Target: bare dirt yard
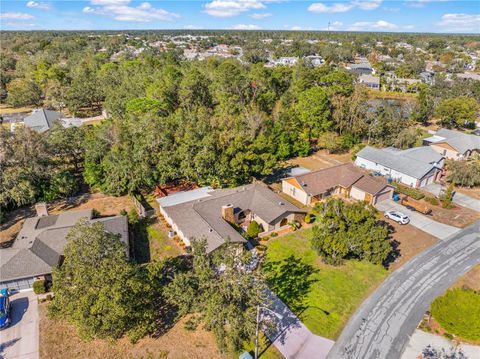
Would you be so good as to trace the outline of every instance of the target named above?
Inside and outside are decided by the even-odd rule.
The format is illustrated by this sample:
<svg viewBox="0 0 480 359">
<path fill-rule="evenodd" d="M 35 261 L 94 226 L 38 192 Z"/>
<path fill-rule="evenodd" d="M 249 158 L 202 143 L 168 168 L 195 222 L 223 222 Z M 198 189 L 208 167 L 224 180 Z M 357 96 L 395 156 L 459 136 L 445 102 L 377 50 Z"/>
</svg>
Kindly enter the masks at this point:
<svg viewBox="0 0 480 359">
<path fill-rule="evenodd" d="M 414 257 L 436 243 L 439 239 L 411 225 L 401 225 L 392 221 L 388 222 L 392 231 L 391 238 L 394 241 L 396 253 L 396 257 L 389 266 L 389 271 L 394 271 Z"/>
<path fill-rule="evenodd" d="M 331 154 L 324 150 L 320 150 L 309 156 L 305 157 L 297 157 L 293 159 L 288 160 L 286 164 L 297 166 L 301 166 L 311 170 L 316 170 L 333 166 L 351 161 L 351 153 Z"/>
<path fill-rule="evenodd" d="M 455 190 L 461 193 L 476 199 L 479 199 L 480 201 L 480 187 L 476 186 L 478 187 L 467 188 L 469 187 L 456 187 Z"/>
<path fill-rule="evenodd" d="M 185 318 L 179 321 L 165 334 L 157 338 L 144 338 L 133 345 L 126 337 L 117 341 L 96 339 L 92 341 L 85 341 L 80 338 L 75 327 L 63 321 L 50 319 L 46 314 L 46 302 L 39 305 L 40 315 L 40 358 L 51 359 L 83 358 L 96 359 L 110 359 L 151 358 L 185 359 L 189 358 L 196 359 L 208 358 L 213 359 L 223 359 L 232 357 L 219 354 L 213 334 L 200 328 L 194 331 L 188 331 L 184 328 Z"/>
<path fill-rule="evenodd" d="M 130 196 L 124 196 L 118 197 L 108 196 L 101 193 L 87 193 L 80 196 L 48 203 L 48 207 L 49 213 L 54 214 L 64 211 L 78 210 L 91 208 L 97 210 L 101 216 L 108 216 L 117 215 L 123 210 L 130 211 L 134 206 Z M 20 208 L 10 213 L 6 222 L 0 226 L 0 246 L 9 246 L 20 230 L 25 218 L 31 217 L 35 216 L 35 210 L 33 205 Z"/>
<path fill-rule="evenodd" d="M 480 213 L 477 212 L 471 209 L 459 206 L 449 209 L 442 208 L 441 206 L 430 206 L 432 210 L 431 216 L 433 220 L 460 228 L 464 228 L 471 224 L 480 219 Z"/>
</svg>

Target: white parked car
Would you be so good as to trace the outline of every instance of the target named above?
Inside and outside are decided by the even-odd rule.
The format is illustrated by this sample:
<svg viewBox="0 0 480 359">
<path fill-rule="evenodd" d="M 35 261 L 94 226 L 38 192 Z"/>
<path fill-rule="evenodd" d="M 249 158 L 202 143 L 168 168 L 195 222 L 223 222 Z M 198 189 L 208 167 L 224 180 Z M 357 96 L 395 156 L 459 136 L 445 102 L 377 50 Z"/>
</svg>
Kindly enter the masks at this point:
<svg viewBox="0 0 480 359">
<path fill-rule="evenodd" d="M 386 211 L 384 214 L 385 218 L 387 218 L 397 222 L 400 224 L 408 224 L 410 220 L 408 216 L 400 212 L 396 211 Z"/>
</svg>

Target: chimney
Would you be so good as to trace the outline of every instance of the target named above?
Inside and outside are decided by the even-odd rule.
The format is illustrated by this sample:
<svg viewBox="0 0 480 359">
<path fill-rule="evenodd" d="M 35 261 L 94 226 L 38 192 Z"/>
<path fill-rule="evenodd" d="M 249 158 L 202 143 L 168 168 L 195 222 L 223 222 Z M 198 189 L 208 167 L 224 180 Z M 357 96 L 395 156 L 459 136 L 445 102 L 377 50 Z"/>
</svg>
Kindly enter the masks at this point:
<svg viewBox="0 0 480 359">
<path fill-rule="evenodd" d="M 35 209 L 38 217 L 41 217 L 48 216 L 48 213 L 47 206 L 46 202 L 41 202 L 36 204 L 35 205 Z"/>
<path fill-rule="evenodd" d="M 226 204 L 228 205 L 223 205 L 221 209 L 222 213 L 222 218 L 228 222 L 233 223 L 235 223 L 234 208 L 232 204 Z"/>
</svg>

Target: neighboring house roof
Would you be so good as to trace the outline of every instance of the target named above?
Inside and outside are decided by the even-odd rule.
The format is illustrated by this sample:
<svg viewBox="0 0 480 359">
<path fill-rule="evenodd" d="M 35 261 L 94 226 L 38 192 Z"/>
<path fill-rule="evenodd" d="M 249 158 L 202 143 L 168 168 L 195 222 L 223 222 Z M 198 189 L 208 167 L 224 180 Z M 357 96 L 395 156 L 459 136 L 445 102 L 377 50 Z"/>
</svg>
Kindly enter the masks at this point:
<svg viewBox="0 0 480 359">
<path fill-rule="evenodd" d="M 30 116 L 25 117 L 24 122 L 26 126 L 38 132 L 44 132 L 50 129 L 54 126 L 55 121 L 60 119 L 63 115 L 61 113 L 54 111 L 42 109 L 35 109 Z"/>
<path fill-rule="evenodd" d="M 175 199 L 171 205 L 162 198 L 157 200 L 162 208 L 178 227 L 185 237 L 191 239 L 207 238 L 207 252 L 211 252 L 225 243 L 227 237 L 233 242 L 245 242 L 244 238 L 222 217 L 221 208 L 225 205 L 233 205 L 236 210 L 249 210 L 266 222 L 271 223 L 280 217 L 290 212 L 306 212 L 287 202 L 264 186 L 259 184 L 253 184 L 231 189 L 209 190 L 205 188 L 201 191 L 197 190 L 185 192 L 184 197 L 190 192 L 198 191 L 192 195 L 195 199 L 177 204 Z M 198 193 L 203 193 L 203 198 L 197 198 Z"/>
<path fill-rule="evenodd" d="M 439 162 L 443 159 L 443 156 L 428 146 L 416 147 L 411 149 L 403 150 L 392 148 L 379 149 L 367 146 L 357 153 L 357 158 L 362 158 L 383 166 L 397 171 L 417 179 L 421 179 L 435 167 L 437 167 Z"/>
<path fill-rule="evenodd" d="M 60 214 L 40 217 L 27 218 L 12 247 L 5 249 L 0 249 L 0 281 L 6 281 L 49 274 L 54 266 L 58 265 L 63 254 L 66 243 L 66 237 L 71 228 L 82 218 L 88 219 L 91 223 L 102 222 L 106 231 L 120 235 L 121 240 L 128 245 L 128 224 L 126 216 L 121 216 L 92 219 L 92 209 L 78 211 L 64 212 Z"/>
<path fill-rule="evenodd" d="M 359 78 L 359 82 L 362 83 L 367 83 L 380 85 L 380 78 L 375 76 L 369 75 L 360 75 Z"/>
<path fill-rule="evenodd" d="M 286 179 L 286 181 L 295 180 L 297 183 L 296 187 L 300 188 L 310 195 L 315 196 L 326 192 L 338 186 L 346 188 L 353 186 L 373 195 L 388 187 L 385 183 L 378 181 L 366 175 L 350 163 L 348 163 L 322 169 L 316 171 Z"/>
<path fill-rule="evenodd" d="M 435 134 L 435 135 L 424 140 L 433 144 L 438 143 L 447 143 L 458 151 L 462 154 L 470 150 L 480 150 L 480 136 L 466 134 L 459 131 L 452 130 L 446 129 L 439 129 Z"/>
<path fill-rule="evenodd" d="M 352 165 L 348 163 L 327 168 L 294 177 L 303 190 L 310 195 L 317 195 L 322 194 L 335 187 L 340 186 L 347 188 L 360 179 L 364 175 Z"/>
</svg>

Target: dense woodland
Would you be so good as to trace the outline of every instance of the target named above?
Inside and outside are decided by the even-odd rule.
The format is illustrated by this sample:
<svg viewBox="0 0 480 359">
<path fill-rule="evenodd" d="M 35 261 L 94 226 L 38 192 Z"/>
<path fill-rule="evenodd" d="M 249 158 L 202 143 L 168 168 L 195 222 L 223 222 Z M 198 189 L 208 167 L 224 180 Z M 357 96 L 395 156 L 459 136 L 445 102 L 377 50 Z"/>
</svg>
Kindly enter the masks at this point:
<svg viewBox="0 0 480 359">
<path fill-rule="evenodd" d="M 176 32 L 134 32 L 129 35 L 114 33 L 2 32 L 1 83 L 4 101 L 12 106 L 42 106 L 80 117 L 99 114 L 104 108 L 110 117 L 99 125 L 65 129 L 59 127 L 44 134 L 37 134 L 28 129 L 20 129 L 14 134 L 3 128 L 0 133 L 1 148 L 0 205 L 2 212 L 42 199 L 47 200 L 74 194 L 82 182 L 109 194 L 117 195 L 151 189 L 156 185 L 177 179 L 185 179 L 202 185 L 235 186 L 269 174 L 281 161 L 294 156 L 305 156 L 318 147 L 340 152 L 366 144 L 407 148 L 415 145 L 422 135 L 416 126 L 437 119 L 445 126 L 457 128 L 470 127 L 474 122 L 480 99 L 480 81 L 437 80 L 432 87 L 422 86 L 418 95 L 406 101 L 389 101 L 371 98 L 367 90 L 355 84 L 355 77 L 338 65 L 343 61 L 351 61 L 356 54 L 368 55 L 372 51 L 392 53 L 400 50 L 388 46 L 397 41 L 405 41 L 427 49 L 429 58 L 439 59 L 447 53 L 479 49 L 480 42 L 473 36 L 446 36 L 420 35 L 260 32 L 203 32 L 198 34 L 213 37 L 196 39 L 195 45 L 206 48 L 217 43 L 237 44 L 245 49 L 243 60 L 212 58 L 202 61 L 185 61 L 174 43 L 167 44 L 168 51 L 149 48 L 136 56 L 111 56 L 126 46 L 140 46 Z M 299 56 L 320 53 L 328 60 L 322 67 L 311 67 L 301 62 L 292 67 L 265 68 L 259 49 L 268 49 L 283 56 L 294 54 Z M 426 55 L 406 52 L 405 56 L 415 57 L 417 62 L 408 62 L 414 72 L 420 71 Z M 345 42 L 342 46 L 331 44 L 331 39 Z M 268 45 L 260 41 L 266 37 L 273 39 Z M 320 41 L 312 44 L 305 40 L 313 37 Z M 292 41 L 288 46 L 283 43 L 286 38 Z M 381 39 L 382 46 L 375 45 Z"/>
</svg>

